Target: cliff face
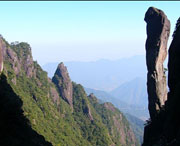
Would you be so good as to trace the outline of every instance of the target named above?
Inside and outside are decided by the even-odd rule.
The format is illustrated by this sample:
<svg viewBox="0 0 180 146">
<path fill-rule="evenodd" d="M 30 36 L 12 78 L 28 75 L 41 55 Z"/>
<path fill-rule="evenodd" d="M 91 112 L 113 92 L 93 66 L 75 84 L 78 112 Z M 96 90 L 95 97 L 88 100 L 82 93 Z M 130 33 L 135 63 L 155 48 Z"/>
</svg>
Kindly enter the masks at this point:
<svg viewBox="0 0 180 146">
<path fill-rule="evenodd" d="M 180 75 L 179 77 L 180 69 L 180 22 L 180 18 L 177 22 L 174 34 L 173 35 L 173 39 L 170 46 L 169 50 L 168 71 L 168 83 L 169 89 L 170 89 L 167 97 L 167 101 L 165 102 L 165 106 L 161 109 L 155 118 L 150 120 L 145 127 L 144 137 L 144 141 L 143 146 L 157 146 L 155 145 L 162 146 L 179 146 L 180 144 L 180 121 L 179 117 L 180 113 L 180 106 L 179 108 L 180 100 Z M 157 92 L 158 94 L 158 90 L 152 89 L 151 88 L 151 92 Z M 167 38 L 167 34 L 163 34 L 165 38 Z M 156 30 L 154 27 L 154 31 L 158 31 L 160 30 Z"/>
<path fill-rule="evenodd" d="M 145 20 L 147 24 L 147 30 L 146 51 L 146 62 L 148 71 L 147 78 L 147 86 L 148 92 L 149 108 L 150 116 L 152 120 L 156 117 L 158 113 L 161 109 L 167 99 L 167 90 L 166 79 L 164 71 L 163 63 L 167 55 L 167 43 L 170 31 L 170 23 L 163 11 L 160 10 L 153 7 L 150 7 L 147 11 L 145 15 Z"/>
<path fill-rule="evenodd" d="M 73 94 L 72 96 L 73 92 L 73 89 L 71 80 L 68 73 L 67 69 L 64 65 L 63 63 L 60 63 L 58 66 L 53 78 L 52 79 L 52 80 L 58 89 L 61 97 L 71 106 L 72 109 L 73 107 Z"/>
<path fill-rule="evenodd" d="M 0 42 L 1 40 L 0 45 L 0 75 L 3 69 L 3 53 L 2 55 L 3 51 L 2 53 L 3 48 L 2 43 L 3 45 L 1 38 L 0 36 Z"/>
<path fill-rule="evenodd" d="M 108 102 L 102 103 L 104 104 L 99 104 L 97 98 L 92 94 L 91 93 L 88 97 L 91 103 L 96 111 L 100 116 L 102 119 L 102 121 L 106 126 L 108 128 L 109 134 L 113 142 L 111 146 L 116 146 L 120 145 L 127 146 L 138 146 L 139 144 L 137 141 L 135 136 L 127 120 L 123 114 L 116 108 L 115 109 L 114 105 Z"/>
</svg>

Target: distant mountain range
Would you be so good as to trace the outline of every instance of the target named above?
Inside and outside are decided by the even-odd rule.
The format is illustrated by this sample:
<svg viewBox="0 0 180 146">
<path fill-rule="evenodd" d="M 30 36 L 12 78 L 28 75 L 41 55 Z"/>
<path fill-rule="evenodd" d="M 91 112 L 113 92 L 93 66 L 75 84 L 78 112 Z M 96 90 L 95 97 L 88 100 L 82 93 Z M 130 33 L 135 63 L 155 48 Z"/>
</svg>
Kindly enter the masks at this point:
<svg viewBox="0 0 180 146">
<path fill-rule="evenodd" d="M 147 120 L 149 117 L 149 115 L 148 110 L 146 106 L 140 105 L 131 104 L 131 105 L 124 101 L 122 101 L 122 100 L 115 97 L 109 93 L 108 93 L 104 91 L 97 90 L 88 88 L 84 88 L 87 94 L 89 94 L 93 93 L 100 101 L 101 102 L 109 102 L 113 103 L 115 107 L 116 107 L 122 111 L 124 113 L 128 113 L 138 118 L 143 120 Z M 134 100 L 136 100 L 135 98 Z"/>
<path fill-rule="evenodd" d="M 92 93 L 98 98 L 99 102 L 103 103 L 106 102 L 110 102 L 121 111 L 123 112 L 130 123 L 133 130 L 140 143 L 142 143 L 144 121 L 148 119 L 149 115 L 147 106 L 148 100 L 146 84 L 146 73 L 145 56 L 135 56 L 114 61 L 106 60 L 104 59 L 92 62 L 79 62 L 75 61 L 69 62 L 63 62 L 67 67 L 69 71 L 70 76 L 74 81 L 83 85 L 85 90 L 88 95 Z M 49 77 L 52 77 L 58 63 L 49 63 L 45 65 L 44 64 L 43 69 L 47 71 Z"/>
<path fill-rule="evenodd" d="M 92 62 L 67 62 L 63 63 L 68 67 L 70 77 L 76 82 L 82 84 L 87 89 L 85 89 L 88 94 L 93 93 L 101 100 L 111 102 L 118 108 L 122 111 L 133 115 L 144 120 L 150 117 L 149 116 L 147 106 L 148 100 L 147 96 L 146 79 L 146 73 L 145 56 L 141 55 L 139 56 L 135 56 L 114 61 L 108 60 L 104 60 L 104 59 Z M 48 72 L 48 76 L 52 77 L 58 63 L 48 63 L 42 67 Z"/>
<path fill-rule="evenodd" d="M 138 78 L 140 77 L 136 78 L 119 86 L 119 87 L 110 92 L 110 94 L 114 96 L 114 97 L 131 105 L 137 105 L 143 107 L 147 107 L 148 103 L 148 99 L 147 96 L 148 98 L 147 92 L 146 81 L 142 78 Z"/>
<path fill-rule="evenodd" d="M 137 56 L 135 56 L 128 58 L 123 58 L 115 61 L 102 59 L 97 61 L 89 62 L 80 62 L 76 61 L 68 62 L 64 62 L 64 63 L 67 67 L 71 78 L 74 81 L 81 84 L 86 87 L 100 90 L 109 91 L 113 90 L 118 87 L 123 83 L 133 80 L 135 78 L 140 77 L 144 79 L 146 78 L 146 71 L 145 56 L 141 55 Z M 56 68 L 59 62 L 54 62 L 56 63 L 48 63 L 41 67 L 48 72 L 48 76 L 51 77 L 53 76 Z"/>
<path fill-rule="evenodd" d="M 98 98 L 99 102 L 103 103 L 106 102 L 110 102 L 114 104 L 119 110 L 123 112 L 130 124 L 134 132 L 140 143 L 142 143 L 143 139 L 144 127 L 145 121 L 142 121 L 149 117 L 148 113 L 148 109 L 146 108 L 139 107 L 134 105 L 130 105 L 125 102 L 118 99 L 114 97 L 110 94 L 104 91 L 97 90 L 88 88 L 84 88 L 86 92 L 88 95 L 92 93 Z"/>
</svg>

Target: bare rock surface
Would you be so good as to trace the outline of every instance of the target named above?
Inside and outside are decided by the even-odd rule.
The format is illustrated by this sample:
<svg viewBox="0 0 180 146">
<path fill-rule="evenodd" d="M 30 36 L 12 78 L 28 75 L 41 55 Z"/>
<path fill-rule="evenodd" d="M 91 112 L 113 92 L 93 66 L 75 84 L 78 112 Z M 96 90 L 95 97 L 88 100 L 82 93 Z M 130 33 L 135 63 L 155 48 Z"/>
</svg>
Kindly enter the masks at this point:
<svg viewBox="0 0 180 146">
<path fill-rule="evenodd" d="M 167 101 L 165 102 L 165 106 L 163 107 L 155 118 L 150 120 L 145 127 L 144 136 L 143 146 L 179 146 L 180 144 L 180 117 L 179 119 L 180 111 L 180 81 L 180 19 L 178 19 L 173 35 L 173 39 L 170 46 L 169 50 L 168 71 L 168 81 L 169 91 L 167 97 Z M 160 93 L 162 92 L 158 92 L 157 88 L 150 88 L 151 92 L 155 92 Z M 162 33 L 164 39 L 167 39 L 167 33 Z M 157 27 L 157 28 L 153 28 L 156 32 L 158 28 L 160 32 L 163 29 Z M 162 22 L 166 22 L 165 20 Z M 164 96 L 165 100 L 166 96 Z M 156 36 L 155 33 L 154 36 Z"/>
<path fill-rule="evenodd" d="M 150 7 L 147 11 L 145 15 L 145 20 L 147 24 L 147 30 L 146 51 L 146 62 L 148 71 L 147 78 L 147 86 L 148 94 L 149 106 L 148 104 L 151 119 L 153 120 L 164 105 L 166 100 L 167 100 L 167 92 L 166 77 L 164 71 L 163 63 L 167 55 L 167 44 L 169 36 L 170 30 L 170 22 L 164 12 L 156 8 L 152 7 Z"/>
<path fill-rule="evenodd" d="M 55 84 L 57 87 L 62 98 L 73 108 L 73 88 L 72 83 L 70 78 L 66 67 L 65 67 L 63 63 L 60 63 L 58 66 L 54 76 L 52 79 L 52 80 Z"/>
<path fill-rule="evenodd" d="M 2 47 L 2 42 L 0 37 L 0 74 L 2 72 L 3 68 L 3 60 Z"/>
</svg>

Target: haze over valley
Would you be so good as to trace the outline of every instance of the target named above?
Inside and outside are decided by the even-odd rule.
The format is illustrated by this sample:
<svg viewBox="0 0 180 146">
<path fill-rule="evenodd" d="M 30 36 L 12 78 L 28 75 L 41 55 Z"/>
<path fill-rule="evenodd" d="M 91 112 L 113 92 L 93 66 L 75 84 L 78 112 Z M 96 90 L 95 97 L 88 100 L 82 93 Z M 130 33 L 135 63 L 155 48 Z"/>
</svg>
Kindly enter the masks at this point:
<svg viewBox="0 0 180 146">
<path fill-rule="evenodd" d="M 149 1 L 145 2 L 141 1 L 136 2 L 108 1 L 81 1 L 54 1 L 40 2 L 40 1 L 27 2 L 0 2 L 0 14 L 2 15 L 0 26 L 0 116 L 0 146 L 180 146 L 180 122 L 179 118 L 180 110 L 180 43 L 180 11 L 179 6 L 180 2 L 153 2 Z"/>
</svg>

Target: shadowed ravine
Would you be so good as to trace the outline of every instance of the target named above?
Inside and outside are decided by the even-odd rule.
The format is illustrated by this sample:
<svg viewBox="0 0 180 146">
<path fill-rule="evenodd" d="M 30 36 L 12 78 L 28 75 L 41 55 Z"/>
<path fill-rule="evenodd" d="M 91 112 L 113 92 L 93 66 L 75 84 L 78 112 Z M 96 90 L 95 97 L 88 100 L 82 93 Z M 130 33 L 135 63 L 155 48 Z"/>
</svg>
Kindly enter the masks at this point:
<svg viewBox="0 0 180 146">
<path fill-rule="evenodd" d="M 8 83 L 5 75 L 1 73 L 0 78 L 0 113 L 1 117 L 0 124 L 0 145 L 3 146 L 51 146 L 52 144 L 48 143 L 50 142 L 45 141 L 44 137 L 40 135 L 35 131 L 32 129 L 29 123 L 29 120 L 25 117 L 23 113 L 22 106 L 23 102 L 22 101 L 16 94 Z"/>
</svg>

